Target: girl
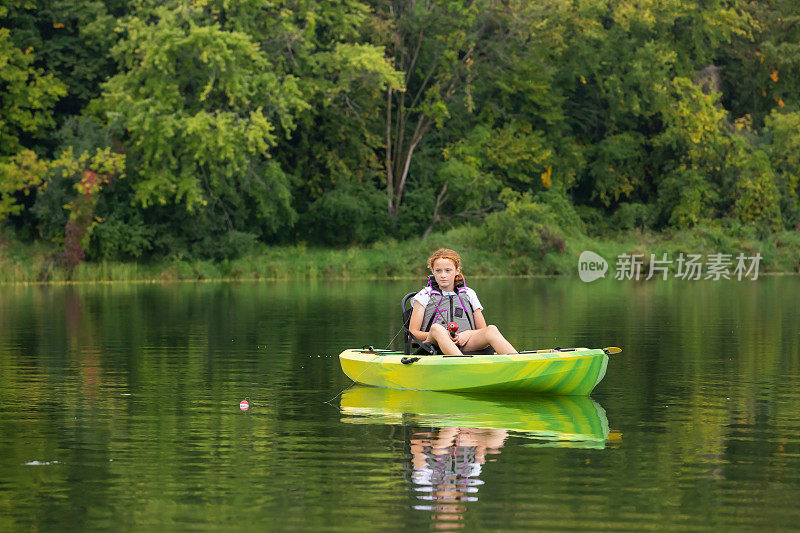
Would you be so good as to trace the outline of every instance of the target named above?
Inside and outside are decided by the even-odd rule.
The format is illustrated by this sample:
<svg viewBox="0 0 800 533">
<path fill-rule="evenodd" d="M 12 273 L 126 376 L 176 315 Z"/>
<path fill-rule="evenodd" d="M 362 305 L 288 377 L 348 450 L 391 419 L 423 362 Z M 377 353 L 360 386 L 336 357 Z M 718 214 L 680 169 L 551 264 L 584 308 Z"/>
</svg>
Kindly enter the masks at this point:
<svg viewBox="0 0 800 533">
<path fill-rule="evenodd" d="M 410 332 L 421 341 L 427 341 L 438 346 L 444 355 L 462 355 L 462 351 L 471 352 L 482 350 L 491 345 L 497 354 L 514 354 L 518 352 L 503 336 L 495 325 L 487 325 L 482 313 L 482 307 L 474 290 L 466 287 L 461 270 L 461 260 L 457 252 L 442 247 L 430 256 L 427 264 L 432 273 L 428 286 L 417 293 L 413 300 L 413 309 L 409 325 Z M 447 328 L 450 322 L 455 322 L 458 328 L 453 336 Z"/>
</svg>

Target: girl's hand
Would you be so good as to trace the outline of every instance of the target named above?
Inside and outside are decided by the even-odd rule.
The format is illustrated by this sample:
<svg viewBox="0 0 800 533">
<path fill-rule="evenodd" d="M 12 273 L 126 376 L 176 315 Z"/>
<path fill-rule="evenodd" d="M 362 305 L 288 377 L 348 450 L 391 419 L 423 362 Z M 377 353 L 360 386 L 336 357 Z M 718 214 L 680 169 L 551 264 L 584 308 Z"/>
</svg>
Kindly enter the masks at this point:
<svg viewBox="0 0 800 533">
<path fill-rule="evenodd" d="M 469 340 L 474 333 L 474 330 L 465 330 L 456 334 L 454 341 L 456 345 L 460 347 L 466 345 Z"/>
</svg>

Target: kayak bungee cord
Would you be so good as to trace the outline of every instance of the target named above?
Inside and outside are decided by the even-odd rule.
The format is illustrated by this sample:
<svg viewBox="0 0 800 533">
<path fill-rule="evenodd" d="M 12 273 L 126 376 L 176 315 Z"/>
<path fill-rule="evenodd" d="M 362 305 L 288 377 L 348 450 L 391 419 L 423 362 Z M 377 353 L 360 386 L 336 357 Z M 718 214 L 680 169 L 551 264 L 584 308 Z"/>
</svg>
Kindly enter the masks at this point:
<svg viewBox="0 0 800 533">
<path fill-rule="evenodd" d="M 350 385 L 341 391 L 333 397 L 322 403 L 329 403 L 335 399 L 351 388 L 357 383 L 357 379 L 369 369 L 368 365 L 353 381 Z M 384 349 L 384 351 L 388 349 L 397 337 L 403 330 L 401 327 L 394 336 L 389 342 Z M 382 355 L 376 353 L 374 358 L 369 361 L 370 364 L 375 361 L 375 360 Z"/>
</svg>

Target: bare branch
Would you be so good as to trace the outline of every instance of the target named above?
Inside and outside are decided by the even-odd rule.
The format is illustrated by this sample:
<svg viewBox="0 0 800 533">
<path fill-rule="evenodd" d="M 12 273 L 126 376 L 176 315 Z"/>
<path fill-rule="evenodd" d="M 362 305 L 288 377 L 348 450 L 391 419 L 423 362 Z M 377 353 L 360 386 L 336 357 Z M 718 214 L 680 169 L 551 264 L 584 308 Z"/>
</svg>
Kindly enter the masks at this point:
<svg viewBox="0 0 800 533">
<path fill-rule="evenodd" d="M 392 212 L 392 201 L 394 186 L 392 152 L 391 132 L 392 112 L 392 95 L 393 91 L 391 87 L 389 87 L 387 93 L 386 126 L 386 162 L 388 208 L 390 213 Z"/>
<path fill-rule="evenodd" d="M 422 236 L 423 239 L 427 237 L 432 231 L 435 225 L 440 219 L 439 213 L 439 209 L 443 203 L 448 184 L 448 182 L 445 182 L 441 190 L 437 196 L 435 204 L 432 218 L 431 222 L 425 231 Z"/>
<path fill-rule="evenodd" d="M 397 109 L 397 118 L 395 126 L 395 145 L 394 152 L 398 155 L 402 153 L 403 145 L 405 138 L 404 134 L 406 125 L 406 120 L 408 113 L 405 104 L 405 100 L 406 92 L 404 91 L 400 96 Z"/>
<path fill-rule="evenodd" d="M 396 189 L 396 202 L 399 204 L 403 191 L 407 177 L 409 172 L 411 159 L 416 148 L 422 138 L 429 128 L 433 121 L 425 115 L 421 114 L 410 143 L 405 159 L 399 182 Z"/>
<path fill-rule="evenodd" d="M 434 119 L 423 112 L 415 111 L 431 87 L 436 86 L 440 98 L 445 102 L 452 98 L 460 82 L 470 79 L 469 66 L 488 27 L 488 23 L 485 19 L 481 26 L 472 36 L 472 43 L 451 70 L 442 67 L 442 54 L 437 54 L 415 91 L 410 106 L 406 106 L 406 95 L 409 91 L 415 68 L 421 56 L 421 51 L 425 37 L 425 29 L 419 29 L 413 47 L 413 54 L 403 54 L 406 76 L 406 90 L 396 97 L 392 91 L 387 97 L 387 129 L 386 133 L 387 149 L 387 192 L 390 196 L 389 201 L 389 211 L 393 214 L 397 212 L 410 171 L 410 165 L 414 154 L 422 139 L 434 123 Z M 435 210 L 435 218 L 426 232 L 430 233 L 434 224 L 442 219 L 439 211 L 444 200 L 446 191 L 446 186 L 437 199 Z M 406 5 L 392 3 L 390 11 L 396 23 L 402 15 L 403 8 L 412 9 Z M 403 40 L 400 25 L 395 23 L 395 48 L 399 48 Z M 415 120 L 416 124 L 412 133 L 407 134 L 408 122 Z M 462 211 L 458 216 L 472 216 L 471 211 Z M 426 0 L 426 8 L 431 9 L 431 0 Z M 390 138 L 394 129 L 394 139 Z M 394 112 L 394 125 L 391 119 Z"/>
<path fill-rule="evenodd" d="M 424 34 L 424 30 L 421 28 L 418 37 L 417 44 L 415 49 L 414 54 L 406 70 L 408 76 L 410 76 L 413 71 L 413 69 L 418 58 L 419 52 L 421 48 Z"/>
</svg>

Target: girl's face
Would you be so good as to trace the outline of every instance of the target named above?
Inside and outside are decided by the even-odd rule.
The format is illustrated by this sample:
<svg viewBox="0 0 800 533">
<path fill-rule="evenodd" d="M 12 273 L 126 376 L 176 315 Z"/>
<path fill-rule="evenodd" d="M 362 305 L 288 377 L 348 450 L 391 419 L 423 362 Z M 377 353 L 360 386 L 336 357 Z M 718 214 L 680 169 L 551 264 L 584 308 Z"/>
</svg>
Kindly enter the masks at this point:
<svg viewBox="0 0 800 533">
<path fill-rule="evenodd" d="M 441 289 L 447 291 L 453 291 L 455 280 L 456 275 L 460 273 L 460 268 L 457 268 L 452 260 L 444 258 L 439 258 L 434 261 L 432 269 L 432 272 Z"/>
</svg>

